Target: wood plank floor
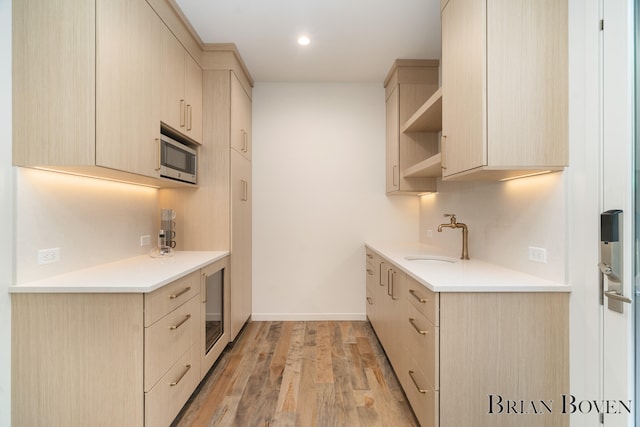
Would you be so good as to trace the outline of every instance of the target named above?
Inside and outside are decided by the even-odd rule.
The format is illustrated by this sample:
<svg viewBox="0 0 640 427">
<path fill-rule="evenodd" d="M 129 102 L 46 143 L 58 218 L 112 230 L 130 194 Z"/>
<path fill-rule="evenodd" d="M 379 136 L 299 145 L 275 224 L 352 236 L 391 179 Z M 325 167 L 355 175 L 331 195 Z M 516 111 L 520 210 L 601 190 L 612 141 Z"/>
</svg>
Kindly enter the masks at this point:
<svg viewBox="0 0 640 427">
<path fill-rule="evenodd" d="M 172 425 L 176 427 L 207 426 L 261 427 L 274 426 L 324 427 L 331 426 L 419 426 L 369 323 L 362 321 L 329 321 L 297 322 L 250 322 L 233 345 L 228 347 Z"/>
</svg>

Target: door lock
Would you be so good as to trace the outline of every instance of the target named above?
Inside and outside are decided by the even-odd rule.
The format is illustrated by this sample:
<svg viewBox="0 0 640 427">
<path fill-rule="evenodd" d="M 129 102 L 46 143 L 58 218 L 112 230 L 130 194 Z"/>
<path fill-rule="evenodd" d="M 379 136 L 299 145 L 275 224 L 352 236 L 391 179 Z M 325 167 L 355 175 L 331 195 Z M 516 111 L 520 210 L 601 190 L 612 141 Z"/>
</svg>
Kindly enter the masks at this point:
<svg viewBox="0 0 640 427">
<path fill-rule="evenodd" d="M 632 303 L 631 299 L 624 296 L 623 291 L 623 224 L 623 210 L 609 210 L 601 214 L 600 241 L 600 261 L 598 265 L 600 272 L 601 291 L 608 300 L 608 308 L 619 313 L 623 313 L 623 303 Z M 604 276 L 607 276 L 608 290 L 604 290 Z"/>
</svg>

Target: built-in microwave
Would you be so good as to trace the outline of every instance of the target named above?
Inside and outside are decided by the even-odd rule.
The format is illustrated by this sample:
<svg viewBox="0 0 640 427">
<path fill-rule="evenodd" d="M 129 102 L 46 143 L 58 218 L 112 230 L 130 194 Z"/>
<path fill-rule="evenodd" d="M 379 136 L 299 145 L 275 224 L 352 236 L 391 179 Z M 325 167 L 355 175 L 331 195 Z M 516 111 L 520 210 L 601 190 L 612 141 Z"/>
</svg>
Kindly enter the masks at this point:
<svg viewBox="0 0 640 427">
<path fill-rule="evenodd" d="M 197 183 L 197 151 L 194 149 L 166 135 L 162 134 L 160 148 L 160 176 L 163 177 L 195 184 Z"/>
</svg>

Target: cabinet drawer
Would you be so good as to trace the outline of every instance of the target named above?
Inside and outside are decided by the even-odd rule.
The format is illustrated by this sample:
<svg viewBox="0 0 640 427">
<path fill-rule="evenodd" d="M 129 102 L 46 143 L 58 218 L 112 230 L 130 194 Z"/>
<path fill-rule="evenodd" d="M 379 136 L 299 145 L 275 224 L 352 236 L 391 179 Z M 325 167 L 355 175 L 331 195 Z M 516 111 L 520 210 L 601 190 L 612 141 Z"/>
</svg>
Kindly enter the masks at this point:
<svg viewBox="0 0 640 427">
<path fill-rule="evenodd" d="M 407 383 L 404 389 L 410 404 L 421 426 L 422 427 L 435 427 L 439 426 L 439 392 L 434 390 L 429 386 L 424 377 L 419 371 L 414 371 L 409 367 L 405 376 Z"/>
<path fill-rule="evenodd" d="M 439 294 L 431 291 L 411 277 L 407 277 L 407 298 L 411 303 L 420 312 L 426 316 L 428 320 L 432 322 L 435 326 L 439 326 Z"/>
<path fill-rule="evenodd" d="M 198 383 L 199 379 L 194 358 L 198 356 L 193 346 L 179 359 L 151 390 L 145 393 L 145 426 L 150 427 L 156 427 L 169 426 L 190 396 Z"/>
<path fill-rule="evenodd" d="M 145 304 L 145 327 L 149 326 L 174 309 L 190 299 L 199 292 L 200 282 L 200 272 L 198 270 L 163 287 L 155 291 L 145 295 L 144 306 Z"/>
<path fill-rule="evenodd" d="M 416 362 L 414 366 L 409 368 L 415 371 L 419 371 L 424 375 L 430 386 L 439 391 L 439 327 L 436 327 L 411 304 L 407 304 L 407 316 L 405 326 L 405 335 L 407 338 L 407 351 L 411 359 Z"/>
<path fill-rule="evenodd" d="M 150 390 L 175 362 L 194 344 L 198 343 L 198 337 L 197 333 L 200 315 L 199 310 L 199 299 L 195 297 L 149 327 L 145 329 L 145 350 L 144 354 L 145 364 L 145 391 Z"/>
</svg>

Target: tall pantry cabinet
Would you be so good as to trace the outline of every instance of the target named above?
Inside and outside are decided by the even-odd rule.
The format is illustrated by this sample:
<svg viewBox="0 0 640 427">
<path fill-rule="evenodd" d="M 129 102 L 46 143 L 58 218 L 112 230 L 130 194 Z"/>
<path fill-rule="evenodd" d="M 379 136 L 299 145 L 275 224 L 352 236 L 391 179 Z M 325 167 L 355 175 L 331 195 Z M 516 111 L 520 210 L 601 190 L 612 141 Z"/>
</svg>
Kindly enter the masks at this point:
<svg viewBox="0 0 640 427">
<path fill-rule="evenodd" d="M 191 190 L 162 190 L 161 195 L 162 206 L 176 209 L 178 217 L 186 219 L 178 224 L 177 250 L 231 250 L 230 271 L 230 341 L 234 339 L 250 317 L 252 308 L 252 298 L 251 189 L 251 112 L 252 106 L 251 97 L 253 82 L 234 45 L 230 44 L 208 44 L 204 46 L 202 61 L 203 75 L 203 144 L 199 150 L 198 188 Z"/>
</svg>

